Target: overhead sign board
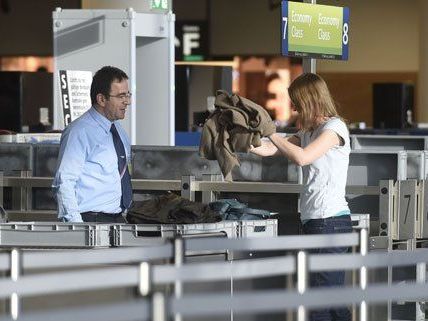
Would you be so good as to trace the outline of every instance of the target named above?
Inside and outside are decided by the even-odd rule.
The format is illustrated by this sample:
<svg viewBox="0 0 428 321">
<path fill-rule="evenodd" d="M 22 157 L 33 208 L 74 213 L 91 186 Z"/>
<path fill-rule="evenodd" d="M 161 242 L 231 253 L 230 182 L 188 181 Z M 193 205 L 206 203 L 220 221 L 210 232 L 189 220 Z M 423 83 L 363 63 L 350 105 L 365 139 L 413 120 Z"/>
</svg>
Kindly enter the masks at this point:
<svg viewBox="0 0 428 321">
<path fill-rule="evenodd" d="M 206 60 L 209 54 L 208 49 L 207 25 L 205 22 L 197 21 L 176 21 L 175 26 L 175 46 L 176 48 L 175 53 L 175 57 L 176 61 L 201 61 Z"/>
<path fill-rule="evenodd" d="M 289 1 L 282 1 L 282 8 L 281 31 L 282 37 L 281 44 L 282 55 L 295 57 L 346 60 L 348 59 L 349 31 L 349 8 L 293 2 Z"/>
</svg>

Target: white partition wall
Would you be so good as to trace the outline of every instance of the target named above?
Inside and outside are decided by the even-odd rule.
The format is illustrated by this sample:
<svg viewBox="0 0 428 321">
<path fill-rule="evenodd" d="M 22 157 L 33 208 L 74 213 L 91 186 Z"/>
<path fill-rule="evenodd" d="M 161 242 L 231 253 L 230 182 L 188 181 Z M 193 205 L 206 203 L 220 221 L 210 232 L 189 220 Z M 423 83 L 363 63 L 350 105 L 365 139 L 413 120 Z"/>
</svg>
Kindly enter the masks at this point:
<svg viewBox="0 0 428 321">
<path fill-rule="evenodd" d="M 136 13 L 133 9 L 119 10 L 112 9 L 94 10 L 79 10 L 75 9 L 65 10 L 58 8 L 53 14 L 53 26 L 55 70 L 85 70 L 94 72 L 105 65 L 112 65 L 122 69 L 128 74 L 130 87 L 133 94 L 132 103 L 122 124 L 130 136 L 132 144 L 173 146 L 174 142 L 175 127 L 174 122 L 174 28 L 175 16 L 170 11 L 154 10 L 142 13 Z M 63 129 L 64 123 L 57 73 L 55 71 L 54 88 L 54 128 Z"/>
</svg>

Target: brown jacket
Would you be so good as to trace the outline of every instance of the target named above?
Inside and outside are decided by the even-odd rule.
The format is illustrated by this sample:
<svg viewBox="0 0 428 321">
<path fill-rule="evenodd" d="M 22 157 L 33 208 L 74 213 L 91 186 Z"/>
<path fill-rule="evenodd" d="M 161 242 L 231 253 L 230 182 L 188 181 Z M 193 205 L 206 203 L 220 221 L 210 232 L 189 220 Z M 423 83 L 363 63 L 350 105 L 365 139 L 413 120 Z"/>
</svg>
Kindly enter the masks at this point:
<svg viewBox="0 0 428 321">
<path fill-rule="evenodd" d="M 209 118 L 204 125 L 199 150 L 200 156 L 211 160 L 217 160 L 224 176 L 226 180 L 232 180 L 231 170 L 240 164 L 235 152 L 243 152 L 248 153 L 251 144 L 256 147 L 261 145 L 261 137 L 272 135 L 276 130 L 275 125 L 266 110 L 262 107 L 247 99 L 234 94 L 230 96 L 226 91 L 220 90 L 216 93 L 215 105 L 216 110 Z"/>
<path fill-rule="evenodd" d="M 209 205 L 190 201 L 172 193 L 169 194 L 158 196 L 152 199 L 141 202 L 135 202 L 127 214 L 127 222 L 133 224 L 185 224 L 208 223 L 213 223 L 221 220 L 220 214 L 210 209 Z"/>
</svg>

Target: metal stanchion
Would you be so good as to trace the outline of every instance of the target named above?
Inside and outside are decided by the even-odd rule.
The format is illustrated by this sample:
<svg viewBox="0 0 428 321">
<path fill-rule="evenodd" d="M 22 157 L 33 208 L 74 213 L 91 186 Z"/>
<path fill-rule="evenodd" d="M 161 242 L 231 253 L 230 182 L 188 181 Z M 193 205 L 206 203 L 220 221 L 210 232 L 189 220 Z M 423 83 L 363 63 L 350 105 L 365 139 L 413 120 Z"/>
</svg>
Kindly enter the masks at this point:
<svg viewBox="0 0 428 321">
<path fill-rule="evenodd" d="M 183 177 L 182 175 L 181 186 L 181 196 L 192 201 L 195 201 L 195 191 L 192 190 L 192 184 L 195 180 L 195 176 L 184 175 Z"/>
<path fill-rule="evenodd" d="M 4 172 L 0 171 L 0 223 L 4 223 L 8 221 L 7 213 L 4 208 L 3 199 L 3 178 L 3 173 Z"/>
<path fill-rule="evenodd" d="M 297 289 L 298 293 L 302 294 L 306 291 L 308 283 L 308 258 L 307 253 L 303 251 L 299 251 L 297 255 Z M 306 321 L 307 319 L 307 312 L 305 307 L 303 306 L 299 306 L 297 312 L 297 320 L 300 321 Z"/>
<path fill-rule="evenodd" d="M 233 297 L 234 291 L 233 277 L 233 273 L 231 273 L 230 278 L 230 290 L 231 298 Z M 233 309 L 231 309 L 230 314 L 230 321 L 234 321 L 234 313 Z M 233 263 L 232 259 L 230 262 L 230 265 L 234 264 Z"/>
<path fill-rule="evenodd" d="M 293 289 L 295 285 L 294 280 L 294 274 L 287 274 L 286 277 L 286 286 L 287 290 L 289 290 Z M 286 320 L 289 321 L 294 321 L 294 311 L 290 310 L 287 310 L 286 313 Z"/>
<path fill-rule="evenodd" d="M 4 205 L 3 202 L 3 187 L 4 183 L 3 182 L 3 178 L 4 174 L 3 171 L 0 171 L 0 206 L 4 207 L 2 206 Z"/>
<path fill-rule="evenodd" d="M 416 265 L 416 282 L 422 284 L 426 283 L 426 276 L 427 272 L 426 268 L 426 264 L 425 262 L 421 262 Z M 415 320 L 418 321 L 425 321 L 426 318 L 425 313 L 425 302 L 416 302 L 416 313 Z"/>
<path fill-rule="evenodd" d="M 151 289 L 150 279 L 151 273 L 150 265 L 146 262 L 142 262 L 141 264 L 140 262 L 140 270 L 139 268 L 140 276 L 140 280 L 138 289 L 141 296 L 147 296 L 149 293 Z"/>
<path fill-rule="evenodd" d="M 152 299 L 152 321 L 165 321 L 167 320 L 166 313 L 166 306 L 165 297 L 163 293 L 158 292 L 153 294 Z"/>
<path fill-rule="evenodd" d="M 361 229 L 360 234 L 360 252 L 361 256 L 363 256 L 367 255 L 368 251 L 368 233 L 367 229 Z M 365 290 L 367 286 L 367 269 L 364 265 L 360 269 L 360 289 Z M 367 304 L 364 300 L 360 304 L 360 321 L 367 321 L 368 317 Z"/>
<path fill-rule="evenodd" d="M 176 267 L 180 267 L 182 266 L 184 262 L 185 252 L 184 240 L 181 236 L 177 236 L 174 240 L 174 263 Z M 174 293 L 176 298 L 180 298 L 182 295 L 183 290 L 181 281 L 175 281 L 174 288 Z M 174 321 L 181 321 L 182 319 L 181 315 L 177 313 L 174 317 Z"/>
<path fill-rule="evenodd" d="M 10 259 L 10 276 L 12 280 L 12 281 L 16 282 L 21 274 L 22 274 L 22 255 L 21 253 L 18 249 L 14 248 L 16 249 L 12 249 Z M 11 294 L 10 301 L 10 313 L 11 317 L 13 320 L 17 320 L 19 315 L 20 309 L 20 305 L 19 298 L 18 294 L 15 292 Z"/>
<path fill-rule="evenodd" d="M 210 191 L 203 191 L 202 194 L 202 203 L 208 203 L 212 202 L 216 200 L 216 192 Z M 222 175 L 214 174 L 203 174 L 202 177 L 203 181 L 207 181 L 218 182 L 222 181 L 223 178 Z"/>
</svg>

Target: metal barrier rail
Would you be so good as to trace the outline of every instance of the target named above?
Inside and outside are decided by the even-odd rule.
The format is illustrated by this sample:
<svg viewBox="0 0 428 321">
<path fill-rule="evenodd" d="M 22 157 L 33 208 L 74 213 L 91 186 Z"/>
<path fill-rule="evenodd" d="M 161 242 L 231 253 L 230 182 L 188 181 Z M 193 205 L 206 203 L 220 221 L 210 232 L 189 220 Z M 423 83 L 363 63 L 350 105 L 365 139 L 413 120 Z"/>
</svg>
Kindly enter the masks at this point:
<svg viewBox="0 0 428 321">
<path fill-rule="evenodd" d="M 109 264 L 135 263 L 163 259 L 173 259 L 173 250 L 172 243 L 168 243 L 160 246 L 133 248 L 118 248 L 90 250 L 48 251 L 39 252 L 27 251 L 19 252 L 21 264 L 20 269 L 29 270 L 38 269 L 82 267 L 94 265 Z M 10 261 L 11 254 L 5 253 L 0 253 L 0 271 L 5 271 L 10 270 L 11 266 Z M 164 244 L 167 241 L 163 240 Z"/>
<path fill-rule="evenodd" d="M 330 254 L 318 255 L 311 255 L 309 258 L 309 262 L 310 270 L 314 272 L 332 270 L 336 270 L 336 266 L 340 266 L 340 270 L 352 270 L 364 266 L 367 268 L 381 268 L 387 266 L 392 266 L 396 267 L 403 266 L 415 265 L 421 262 L 428 262 L 428 249 L 418 249 L 413 251 L 401 250 L 394 250 L 394 252 L 380 253 L 370 253 L 364 256 L 353 254 L 343 254 L 339 256 Z"/>
<path fill-rule="evenodd" d="M 16 248 L 14 249 L 20 257 L 21 269 L 31 269 L 52 268 L 84 266 L 98 264 L 141 262 L 151 260 L 172 258 L 174 254 L 173 245 L 166 240 L 161 238 L 151 238 L 164 245 L 157 246 L 101 249 L 91 250 L 42 251 L 20 251 Z M 258 251 L 289 250 L 319 248 L 343 246 L 343 247 L 354 246 L 358 246 L 360 241 L 358 233 L 343 233 L 345 234 L 323 235 L 281 236 L 274 238 L 237 239 L 214 238 L 191 238 L 183 240 L 183 247 L 189 251 L 222 251 L 226 250 L 245 251 Z M 10 269 L 10 254 L 6 253 L 0 253 L 0 270 L 6 270 Z"/>
<path fill-rule="evenodd" d="M 131 302 L 127 301 L 118 303 L 103 304 L 61 309 L 57 309 L 49 311 L 40 311 L 28 313 L 24 313 L 19 316 L 19 321 L 45 321 L 50 320 L 73 321 L 79 320 L 108 321 L 135 321 L 138 315 L 138 320 L 152 320 L 150 311 L 151 309 L 151 301 L 148 299 L 138 299 Z M 0 321 L 16 321 L 9 317 L 0 317 Z"/>
<path fill-rule="evenodd" d="M 181 299 L 170 299 L 171 305 L 167 304 L 165 308 L 185 316 L 207 315 L 227 313 L 232 309 L 237 313 L 241 313 L 276 311 L 283 311 L 288 308 L 331 306 L 362 302 L 381 302 L 389 300 L 397 300 L 408 299 L 425 300 L 428 296 L 428 285 L 413 285 L 373 286 L 366 289 L 353 289 L 349 288 L 331 289 L 309 289 L 306 293 L 283 291 L 267 291 L 248 294 L 236 294 L 231 298 L 223 294 L 199 294 L 195 296 L 188 296 Z M 30 295 L 67 292 L 123 286 L 140 286 L 142 281 L 146 280 L 145 273 L 141 273 L 141 267 L 120 267 L 87 271 L 54 273 L 50 275 L 37 275 L 25 276 L 15 281 L 0 282 L 0 297 L 7 297 L 15 293 L 19 295 Z M 332 261 L 332 255 L 308 255 L 309 264 L 306 273 L 312 271 L 369 267 L 378 267 L 410 265 L 428 261 L 428 249 L 420 249 L 413 253 L 399 251 L 390 253 L 359 255 L 336 255 Z M 221 263 L 210 263 L 201 265 L 174 267 L 176 271 L 172 275 L 168 275 L 169 270 L 164 267 L 153 267 L 152 282 L 156 280 L 161 283 L 180 281 L 192 281 L 192 272 L 195 279 L 199 281 L 208 279 L 200 277 L 207 269 L 220 270 Z M 262 274 L 250 268 L 250 272 L 244 270 L 242 264 L 236 271 L 235 276 L 245 277 L 245 272 L 249 278 Z M 211 280 L 217 280 L 226 274 L 214 272 Z M 293 270 L 292 261 L 283 261 L 289 270 Z M 261 268 L 263 259 L 255 261 L 254 266 Z M 113 271 L 116 280 L 106 280 Z M 266 264 L 272 265 L 272 259 L 265 259 Z M 198 266 L 202 269 L 197 273 Z M 311 266 L 315 262 L 318 266 Z M 226 267 L 229 263 L 222 263 Z M 279 272 L 272 270 L 274 274 Z M 343 257 L 340 261 L 336 259 Z"/>
<path fill-rule="evenodd" d="M 287 250 L 305 249 L 322 248 L 342 246 L 345 247 L 358 246 L 360 241 L 360 237 L 358 233 L 344 233 L 342 234 L 316 235 L 280 236 L 274 238 L 254 239 L 217 239 L 214 241 L 207 239 L 202 239 L 196 240 L 192 239 L 186 240 L 186 250 L 196 251 L 213 250 L 225 250 L 248 251 L 264 251 Z"/>
<path fill-rule="evenodd" d="M 52 186 L 53 178 L 51 177 L 17 177 L 3 176 L 3 184 L 0 186 L 7 187 L 42 187 L 49 188 Z M 131 181 L 134 190 L 181 190 L 181 180 L 159 180 L 137 179 L 132 179 Z"/>
<path fill-rule="evenodd" d="M 111 264 L 126 263 L 157 260 L 160 259 L 169 259 L 173 258 L 173 251 L 172 244 L 167 243 L 163 240 L 165 244 L 160 246 L 133 248 L 121 248 L 103 249 L 91 251 L 83 250 L 68 252 L 47 252 L 42 255 L 36 252 L 24 253 L 22 263 L 24 269 L 54 268 L 68 266 L 66 267 L 80 266 L 84 266 L 96 264 Z M 41 257 L 44 260 L 41 262 Z"/>
<path fill-rule="evenodd" d="M 155 284 L 162 284 L 171 283 L 175 281 L 192 282 L 225 280 L 231 276 L 235 279 L 240 279 L 281 275 L 296 272 L 296 260 L 293 254 L 289 256 L 259 259 L 235 261 L 233 264 L 224 262 L 191 264 L 178 267 L 172 265 L 152 266 L 152 282 Z M 394 267 L 415 265 L 421 262 L 428 262 L 428 249 L 421 249 L 411 253 L 404 251 L 396 251 L 389 253 L 379 253 L 368 254 L 364 256 L 359 254 L 314 254 L 308 255 L 308 272 L 313 272 L 360 269 L 363 266 L 367 268 L 382 268 L 388 266 Z"/>
<path fill-rule="evenodd" d="M 15 294 L 25 296 L 31 296 L 44 294 L 71 293 L 92 290 L 97 290 L 124 287 L 136 287 L 140 282 L 140 272 L 138 266 L 127 266 L 125 267 L 103 268 L 82 271 L 62 272 L 58 272 L 46 274 L 25 275 L 19 278 L 15 281 L 10 279 L 0 279 L 0 298 L 8 298 Z"/>
<path fill-rule="evenodd" d="M 306 308 L 317 308 L 348 305 L 358 303 L 362 301 L 370 303 L 376 303 L 385 302 L 389 300 L 419 300 L 428 298 L 428 284 L 412 284 L 400 284 L 388 286 L 384 285 L 374 285 L 366 289 L 356 289 L 347 287 L 343 288 L 335 288 L 311 289 L 303 294 L 281 290 L 271 291 L 258 291 L 254 293 L 240 294 L 236 294 L 232 297 L 227 297 L 223 294 L 201 294 L 183 297 L 179 299 L 171 298 L 167 303 L 166 309 L 170 310 L 168 314 L 180 314 L 183 316 L 201 316 L 226 315 L 231 309 L 236 313 L 247 314 L 252 313 L 281 312 L 287 309 L 299 309 L 302 305 Z M 159 318 L 153 321 L 166 320 Z"/>
<path fill-rule="evenodd" d="M 223 181 L 219 182 L 207 181 L 192 181 L 190 185 L 190 191 L 211 192 L 211 191 L 222 192 L 235 192 L 280 193 L 291 193 L 296 194 L 300 193 L 304 184 L 290 183 L 257 182 L 227 182 Z M 358 194 L 371 195 L 379 195 L 379 186 L 366 186 L 350 185 L 346 187 L 346 193 L 358 195 Z"/>
<path fill-rule="evenodd" d="M 205 241 L 202 248 L 206 250 L 212 250 L 222 238 L 210 239 L 189 239 L 175 238 L 173 249 L 171 244 L 155 247 L 98 250 L 90 251 L 44 252 L 25 252 L 14 249 L 10 255 L 0 254 L 0 267 L 11 271 L 11 279 L 0 280 L 0 296 L 5 298 L 11 296 L 11 310 L 16 318 L 19 313 L 19 296 L 32 295 L 35 288 L 43 283 L 46 287 L 43 294 L 51 294 L 65 291 L 70 292 L 93 289 L 103 289 L 124 286 L 132 286 L 132 282 L 139 285 L 140 293 L 148 294 L 154 282 L 168 283 L 175 282 L 176 287 L 180 288 L 181 280 L 172 278 L 171 269 L 160 267 L 156 270 L 150 268 L 146 262 L 152 259 L 174 258 L 175 267 L 180 267 L 183 261 L 186 250 L 185 242 L 190 244 L 188 249 L 193 250 L 199 241 Z M 286 236 L 270 239 L 232 239 L 233 242 L 219 244 L 222 250 L 229 248 L 241 250 L 249 249 L 253 251 L 272 249 L 272 245 L 277 249 L 302 248 L 326 247 L 335 246 L 356 246 L 360 240 L 355 232 L 350 234 L 307 236 Z M 275 258 L 264 261 L 259 260 L 255 261 L 240 262 L 233 267 L 237 278 L 261 277 L 270 275 L 287 274 L 295 272 L 295 258 Z M 90 270 L 88 275 L 83 276 L 82 272 L 67 272 L 48 275 L 41 275 L 21 276 L 23 270 L 34 269 L 85 266 L 96 264 L 121 263 L 129 263 L 131 262 L 142 262 L 139 267 L 116 268 L 100 271 L 96 274 Z M 219 271 L 217 279 L 232 277 L 227 272 L 230 266 L 217 264 L 217 267 L 209 266 L 210 271 Z M 102 284 L 98 283 L 109 275 L 116 275 L 115 280 L 109 280 Z M 187 276 L 190 278 L 198 273 L 194 270 Z M 78 286 L 83 279 L 85 286 Z M 74 287 L 67 287 L 67 283 L 74 284 Z M 81 275 L 80 282 L 75 281 Z M 162 281 L 162 277 L 167 277 L 166 281 Z M 120 283 L 121 275 L 124 283 Z M 278 267 L 273 270 L 272 265 Z"/>
<path fill-rule="evenodd" d="M 284 193 L 300 193 L 303 186 L 302 184 L 292 183 L 255 182 L 230 182 L 192 181 L 190 185 L 190 190 L 195 191 L 242 192 Z M 183 180 L 161 180 L 139 179 L 131 179 L 133 190 L 180 190 L 184 187 L 182 185 Z M 0 186 L 7 187 L 52 187 L 53 177 L 17 177 L 3 176 L 3 184 Z M 349 194 L 379 195 L 379 186 L 365 186 L 351 185 L 346 187 Z"/>
<path fill-rule="evenodd" d="M 294 256 L 290 255 L 284 257 L 244 260 L 229 262 L 201 263 L 181 266 L 177 267 L 173 265 L 161 265 L 152 267 L 151 275 L 153 284 L 170 284 L 177 281 L 188 282 L 215 281 L 232 279 L 244 279 L 266 277 L 281 275 L 291 274 L 296 272 L 296 260 Z"/>
<path fill-rule="evenodd" d="M 319 308 L 354 304 L 363 300 L 369 303 L 382 303 L 392 300 L 398 301 L 409 300 L 417 300 L 427 297 L 428 289 L 428 284 L 398 284 L 393 286 L 379 285 L 374 285 L 364 290 L 360 289 L 346 288 L 311 289 L 303 294 L 286 291 L 258 291 L 254 293 L 247 293 L 236 294 L 231 298 L 225 298 L 224 294 L 188 296 L 178 299 L 166 297 L 158 293 L 148 299 L 139 299 L 132 302 L 126 302 L 103 304 L 46 311 L 25 312 L 19 317 L 19 321 L 41 321 L 52 320 L 71 321 L 87 319 L 92 320 L 115 321 L 134 321 L 137 315 L 140 320 L 165 321 L 167 317 L 177 313 L 183 316 L 202 316 L 225 315 L 232 309 L 239 314 L 283 312 L 290 309 L 296 310 L 301 306 L 308 308 Z M 11 317 L 1 317 L 0 321 L 13 321 Z"/>
</svg>

